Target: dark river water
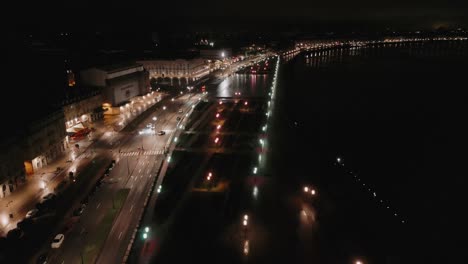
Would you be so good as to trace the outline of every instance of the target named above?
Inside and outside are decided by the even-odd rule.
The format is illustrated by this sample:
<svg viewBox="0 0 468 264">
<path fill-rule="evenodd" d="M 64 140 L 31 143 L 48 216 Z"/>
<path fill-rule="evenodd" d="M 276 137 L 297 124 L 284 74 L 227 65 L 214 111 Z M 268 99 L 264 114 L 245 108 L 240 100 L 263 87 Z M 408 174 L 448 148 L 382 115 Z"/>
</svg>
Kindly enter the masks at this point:
<svg viewBox="0 0 468 264">
<path fill-rule="evenodd" d="M 466 180 L 466 114 L 467 98 L 464 91 L 468 88 L 468 42 L 454 42 L 418 43 L 377 47 L 332 49 L 327 51 L 302 53 L 292 58 L 282 58 L 274 113 L 269 164 L 270 171 L 280 186 L 293 189 L 304 184 L 314 184 L 319 192 L 315 206 L 317 217 L 312 241 L 305 251 L 317 251 L 310 256 L 319 263 L 349 263 L 358 258 L 374 263 L 461 263 L 466 242 Z M 336 157 L 341 157 L 344 166 L 336 166 Z"/>
</svg>

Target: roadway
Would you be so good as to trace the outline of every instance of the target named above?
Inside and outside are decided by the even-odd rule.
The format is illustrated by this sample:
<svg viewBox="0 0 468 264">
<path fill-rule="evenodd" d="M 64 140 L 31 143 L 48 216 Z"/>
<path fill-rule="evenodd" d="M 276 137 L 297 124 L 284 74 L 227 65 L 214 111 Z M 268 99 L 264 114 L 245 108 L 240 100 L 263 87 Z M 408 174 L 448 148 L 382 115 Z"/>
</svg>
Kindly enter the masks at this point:
<svg viewBox="0 0 468 264">
<path fill-rule="evenodd" d="M 182 115 L 178 113 L 179 109 L 183 109 L 184 113 L 189 110 L 190 104 L 198 101 L 198 96 L 184 95 L 175 99 L 162 101 L 158 110 L 151 114 L 133 131 L 116 133 L 110 133 L 109 140 L 99 142 L 95 145 L 96 150 L 105 149 L 112 154 L 117 163 L 103 185 L 89 201 L 88 205 L 75 226 L 66 236 L 62 247 L 54 252 L 51 257 L 51 263 L 81 263 L 81 254 L 86 260 L 90 260 L 85 256 L 94 255 L 99 257 L 98 263 L 116 263 L 122 259 L 134 228 L 143 209 L 143 204 L 155 178 L 164 157 L 163 152 L 168 140 L 179 122 L 176 117 Z M 101 221 L 113 206 L 113 200 L 118 190 L 126 188 L 130 190 L 120 213 L 115 220 L 109 235 L 104 244 L 101 255 L 91 254 L 94 245 L 92 241 L 96 240 L 93 234 L 99 233 Z M 159 135 L 152 133 L 139 135 L 138 131 L 152 132 L 145 127 L 150 123 L 155 125 L 154 131 L 164 130 L 166 135 Z M 157 117 L 156 122 L 152 117 Z"/>
</svg>

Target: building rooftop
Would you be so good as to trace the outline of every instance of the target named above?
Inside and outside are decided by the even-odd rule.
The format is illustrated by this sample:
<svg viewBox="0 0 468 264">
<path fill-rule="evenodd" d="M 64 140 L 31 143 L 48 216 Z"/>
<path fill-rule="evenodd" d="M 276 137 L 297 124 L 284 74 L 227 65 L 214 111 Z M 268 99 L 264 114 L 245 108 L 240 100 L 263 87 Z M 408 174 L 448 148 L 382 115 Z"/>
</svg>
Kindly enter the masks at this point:
<svg viewBox="0 0 468 264">
<path fill-rule="evenodd" d="M 102 66 L 99 66 L 95 68 L 105 71 L 110 74 L 111 73 L 113 73 L 129 69 L 137 67 L 141 67 L 142 65 L 137 63 L 131 62 L 133 63 L 125 63 Z"/>
</svg>

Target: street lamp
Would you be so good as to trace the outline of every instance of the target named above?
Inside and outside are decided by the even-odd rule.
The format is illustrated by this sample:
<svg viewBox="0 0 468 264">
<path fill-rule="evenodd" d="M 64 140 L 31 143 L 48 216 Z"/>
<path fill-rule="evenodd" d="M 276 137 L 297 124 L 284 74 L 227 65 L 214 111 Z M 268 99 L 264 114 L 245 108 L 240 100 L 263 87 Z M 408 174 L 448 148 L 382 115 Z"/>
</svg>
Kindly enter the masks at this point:
<svg viewBox="0 0 468 264">
<path fill-rule="evenodd" d="M 148 226 L 144 228 L 144 232 L 142 236 L 145 241 L 148 237 L 148 234 L 150 230 Z"/>
</svg>

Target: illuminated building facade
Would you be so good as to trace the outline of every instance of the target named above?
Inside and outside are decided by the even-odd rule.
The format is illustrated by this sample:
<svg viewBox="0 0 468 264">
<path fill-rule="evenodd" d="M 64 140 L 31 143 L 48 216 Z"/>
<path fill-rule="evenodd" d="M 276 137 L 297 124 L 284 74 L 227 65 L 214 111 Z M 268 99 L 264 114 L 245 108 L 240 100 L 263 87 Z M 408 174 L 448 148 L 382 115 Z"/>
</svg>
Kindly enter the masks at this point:
<svg viewBox="0 0 468 264">
<path fill-rule="evenodd" d="M 175 60 L 149 60 L 139 61 L 143 66 L 149 73 L 150 78 L 156 78 L 154 79 L 163 78 L 171 78 L 184 79 L 188 82 L 194 81 L 199 79 L 209 74 L 210 73 L 209 64 L 203 59 L 194 59 L 190 60 L 179 59 Z"/>
</svg>

